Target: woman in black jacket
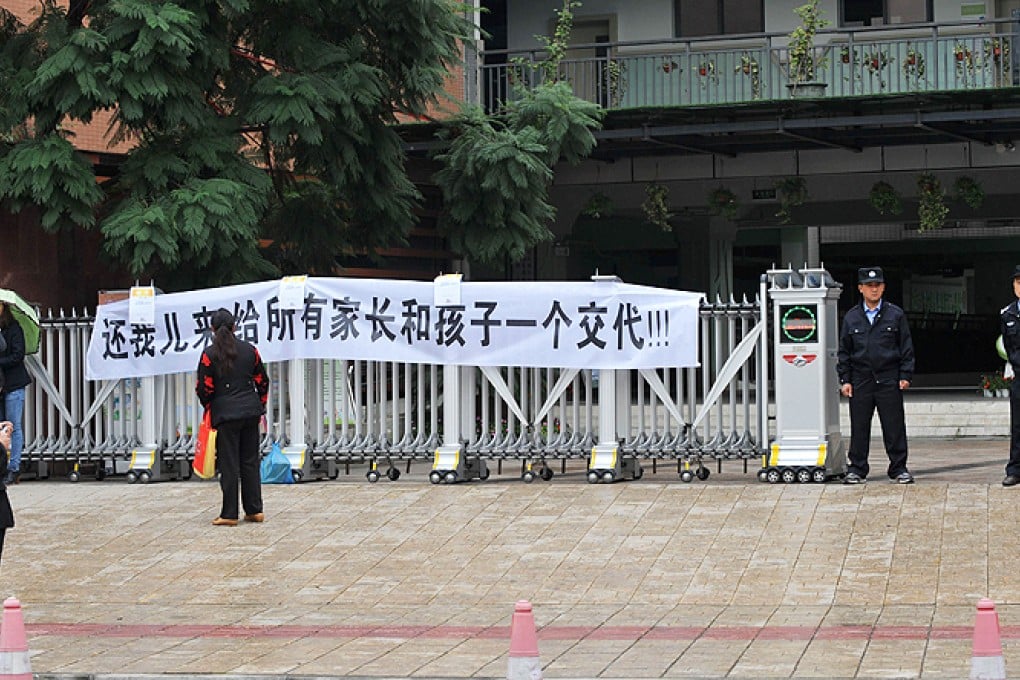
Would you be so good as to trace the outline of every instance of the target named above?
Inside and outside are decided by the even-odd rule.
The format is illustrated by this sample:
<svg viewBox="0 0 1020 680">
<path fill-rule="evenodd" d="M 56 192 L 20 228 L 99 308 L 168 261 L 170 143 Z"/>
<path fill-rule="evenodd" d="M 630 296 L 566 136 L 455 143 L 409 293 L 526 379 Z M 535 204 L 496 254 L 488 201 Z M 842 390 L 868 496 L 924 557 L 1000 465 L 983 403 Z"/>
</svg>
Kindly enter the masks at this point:
<svg viewBox="0 0 1020 680">
<path fill-rule="evenodd" d="M 260 476 L 259 423 L 265 408 L 269 386 L 269 379 L 257 349 L 252 345 L 235 337 L 235 317 L 226 309 L 220 308 L 212 315 L 211 326 L 214 334 L 210 346 L 203 351 L 198 367 L 196 393 L 203 406 L 210 409 L 212 427 L 217 428 L 216 453 L 222 496 L 221 514 L 211 523 L 218 526 L 236 526 L 238 522 L 238 481 L 240 477 L 241 503 L 245 512 L 244 520 L 254 522 L 264 522 Z"/>
<path fill-rule="evenodd" d="M 26 392 L 25 388 L 32 382 L 24 363 L 26 347 L 24 331 L 12 314 L 7 304 L 0 302 L 0 331 L 7 348 L 0 353 L 0 369 L 3 373 L 2 399 L 0 399 L 0 419 L 13 423 L 13 429 L 9 460 L 3 480 L 6 484 L 17 483 L 19 474 L 22 450 L 24 445 L 23 417 Z"/>
</svg>

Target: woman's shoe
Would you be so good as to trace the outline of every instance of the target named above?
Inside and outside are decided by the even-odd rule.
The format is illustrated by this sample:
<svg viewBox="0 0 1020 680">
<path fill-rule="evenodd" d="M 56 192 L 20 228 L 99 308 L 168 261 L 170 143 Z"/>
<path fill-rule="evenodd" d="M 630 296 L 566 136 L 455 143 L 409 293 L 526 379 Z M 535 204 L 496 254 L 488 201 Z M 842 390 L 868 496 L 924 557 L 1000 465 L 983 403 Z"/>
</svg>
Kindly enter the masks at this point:
<svg viewBox="0 0 1020 680">
<path fill-rule="evenodd" d="M 248 522 L 252 522 L 259 523 L 264 522 L 265 518 L 264 513 L 261 512 L 257 513 L 244 515 L 244 520 Z"/>
<path fill-rule="evenodd" d="M 238 520 L 218 517 L 212 521 L 212 524 L 216 526 L 235 526 L 238 524 Z"/>
</svg>

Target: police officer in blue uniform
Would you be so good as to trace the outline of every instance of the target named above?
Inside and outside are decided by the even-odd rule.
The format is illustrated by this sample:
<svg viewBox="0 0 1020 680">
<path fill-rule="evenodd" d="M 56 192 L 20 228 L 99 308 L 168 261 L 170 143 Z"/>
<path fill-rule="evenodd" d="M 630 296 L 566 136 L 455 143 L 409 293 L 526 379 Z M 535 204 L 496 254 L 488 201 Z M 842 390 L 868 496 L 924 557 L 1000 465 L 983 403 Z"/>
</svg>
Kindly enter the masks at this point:
<svg viewBox="0 0 1020 680">
<path fill-rule="evenodd" d="M 1020 369 L 1020 265 L 1016 265 L 1012 278 L 1012 287 L 1016 299 L 1000 311 L 1000 330 L 1008 360 L 1015 370 Z M 1006 475 L 1002 482 L 1003 486 L 1010 487 L 1020 483 L 1020 379 L 1015 379 L 1011 381 L 1010 394 L 1010 443 L 1009 458 L 1006 468 Z"/>
<path fill-rule="evenodd" d="M 844 480 L 848 485 L 866 482 L 869 471 L 868 458 L 873 414 L 877 408 L 882 427 L 883 439 L 889 462 L 887 473 L 889 478 L 900 484 L 911 484 L 915 480 L 907 468 L 908 454 L 903 402 L 903 391 L 909 388 L 914 372 L 914 350 L 906 316 L 901 308 L 883 299 L 885 284 L 881 267 L 865 267 L 858 270 L 858 288 L 863 298 L 862 303 L 851 308 L 844 318 L 839 339 L 837 369 L 842 394 L 848 398 L 851 429 L 848 472 Z"/>
</svg>

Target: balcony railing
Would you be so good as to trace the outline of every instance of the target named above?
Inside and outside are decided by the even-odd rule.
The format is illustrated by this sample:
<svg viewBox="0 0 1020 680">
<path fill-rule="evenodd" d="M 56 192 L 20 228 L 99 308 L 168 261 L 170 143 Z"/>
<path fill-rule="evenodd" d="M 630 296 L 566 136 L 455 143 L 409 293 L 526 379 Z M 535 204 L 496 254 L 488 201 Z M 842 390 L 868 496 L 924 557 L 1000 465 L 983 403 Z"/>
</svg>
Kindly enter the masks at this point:
<svg viewBox="0 0 1020 680">
<path fill-rule="evenodd" d="M 821 31 L 817 36 L 815 51 L 817 88 L 795 87 L 790 83 L 789 52 L 786 34 L 763 34 L 651 42 L 603 43 L 574 46 L 560 65 L 560 77 L 571 83 L 577 96 L 611 109 L 729 105 L 813 97 L 836 98 L 1012 88 L 1018 84 L 1020 23 L 1002 19 L 979 22 L 904 25 Z M 483 105 L 490 111 L 499 109 L 518 87 L 534 87 L 543 75 L 537 64 L 545 55 L 541 50 L 484 52 L 481 69 Z"/>
</svg>

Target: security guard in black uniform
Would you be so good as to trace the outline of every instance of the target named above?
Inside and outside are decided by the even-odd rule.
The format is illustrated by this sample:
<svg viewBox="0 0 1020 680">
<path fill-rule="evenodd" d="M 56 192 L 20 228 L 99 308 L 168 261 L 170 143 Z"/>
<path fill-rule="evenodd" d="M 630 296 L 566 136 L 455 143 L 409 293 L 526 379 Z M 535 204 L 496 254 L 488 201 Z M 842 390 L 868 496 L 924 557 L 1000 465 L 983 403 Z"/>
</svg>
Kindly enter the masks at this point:
<svg viewBox="0 0 1020 680">
<path fill-rule="evenodd" d="M 888 477 L 901 484 L 911 484 L 915 480 L 907 468 L 908 454 L 902 391 L 909 388 L 914 373 L 914 350 L 906 316 L 901 308 L 882 299 L 885 288 L 884 275 L 881 267 L 865 267 L 858 270 L 858 288 L 863 297 L 863 303 L 850 309 L 844 319 L 840 334 L 837 367 L 842 394 L 849 398 L 851 437 L 848 472 L 844 481 L 850 485 L 866 482 L 869 471 L 868 457 L 869 453 L 872 417 L 877 407 L 882 428 L 884 444 L 889 460 Z"/>
<path fill-rule="evenodd" d="M 1020 368 L 1020 265 L 1017 265 L 1012 276 L 1013 293 L 1018 299 L 1013 301 L 1000 311 L 1000 330 L 1008 360 L 1015 370 Z M 1006 475 L 1002 482 L 1003 486 L 1009 487 L 1020 483 L 1020 379 L 1015 379 L 1011 381 L 1010 394 L 1010 443 L 1009 458 L 1006 468 Z"/>
</svg>

